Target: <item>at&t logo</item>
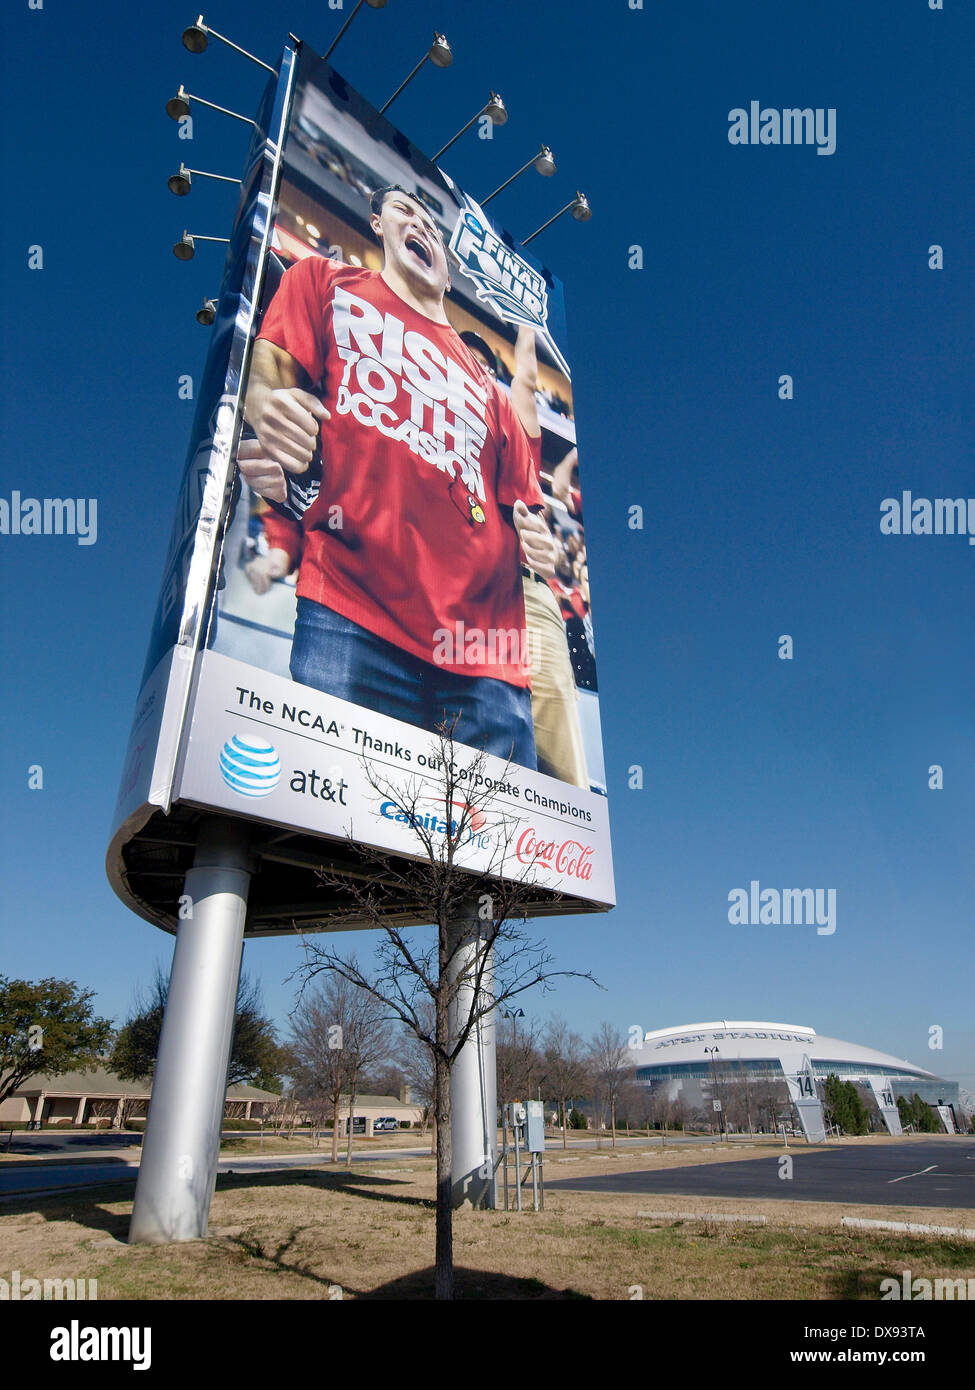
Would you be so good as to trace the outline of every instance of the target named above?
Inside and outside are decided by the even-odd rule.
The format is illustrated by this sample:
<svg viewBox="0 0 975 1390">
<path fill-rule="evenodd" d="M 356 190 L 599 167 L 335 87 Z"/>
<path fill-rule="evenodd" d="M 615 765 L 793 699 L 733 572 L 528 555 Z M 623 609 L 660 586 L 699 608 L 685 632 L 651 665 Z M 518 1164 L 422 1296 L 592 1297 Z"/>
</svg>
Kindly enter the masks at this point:
<svg viewBox="0 0 975 1390">
<path fill-rule="evenodd" d="M 281 762 L 276 750 L 266 739 L 250 734 L 235 734 L 222 748 L 219 759 L 220 770 L 226 784 L 234 791 L 243 796 L 251 798 L 268 796 L 278 784 L 281 774 Z"/>
</svg>

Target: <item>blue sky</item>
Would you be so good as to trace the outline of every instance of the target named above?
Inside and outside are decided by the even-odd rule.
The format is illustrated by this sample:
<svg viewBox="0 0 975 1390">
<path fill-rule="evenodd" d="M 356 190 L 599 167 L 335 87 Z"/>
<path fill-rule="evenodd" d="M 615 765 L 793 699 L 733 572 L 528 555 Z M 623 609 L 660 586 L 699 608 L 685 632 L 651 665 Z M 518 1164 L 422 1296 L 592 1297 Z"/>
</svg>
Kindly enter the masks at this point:
<svg viewBox="0 0 975 1390">
<path fill-rule="evenodd" d="M 560 164 L 553 180 L 524 175 L 493 209 L 521 238 L 583 188 L 595 209 L 588 225 L 562 218 L 535 246 L 566 284 L 619 903 L 610 917 L 552 920 L 543 931 L 564 968 L 595 971 L 606 992 L 573 982 L 525 1006 L 540 1017 L 561 1011 L 585 1034 L 603 1019 L 648 1028 L 722 1017 L 790 1021 L 904 1055 L 973 1087 L 974 549 L 961 537 L 880 535 L 880 503 L 887 496 L 956 497 L 973 495 L 972 11 L 955 0 L 932 12 L 924 0 L 679 6 L 500 1 L 489 6 L 393 0 L 381 13 L 363 9 L 333 59 L 356 88 L 381 105 L 441 28 L 456 53 L 450 70 L 425 69 L 395 106 L 398 123 L 421 148 L 438 149 L 496 87 L 512 115 L 490 144 L 465 136 L 444 167 L 482 197 L 547 141 Z M 7 735 L 2 744 L 5 925 L 0 967 L 8 975 L 66 975 L 96 990 L 100 1010 L 120 1018 L 173 943 L 117 902 L 104 876 L 103 856 L 193 408 L 176 395 L 180 373 L 200 375 L 208 338 L 192 315 L 219 283 L 223 252 L 204 248 L 185 266 L 169 250 L 183 230 L 222 236 L 234 214 L 234 190 L 201 180 L 181 203 L 165 187 L 178 162 L 230 175 L 240 171 L 248 132 L 235 121 L 201 111 L 189 150 L 162 108 L 178 85 L 245 114 L 257 105 L 263 75 L 219 45 L 193 58 L 178 37 L 197 12 L 168 0 L 85 8 L 21 0 L 5 14 L 3 136 L 9 207 L 2 225 L 4 481 L 0 494 L 97 497 L 98 543 L 79 547 L 71 537 L 0 537 Z M 322 53 L 345 16 L 314 0 L 273 7 L 237 0 L 204 10 L 210 24 L 273 63 L 289 28 Z M 730 926 L 727 894 L 750 883 L 836 889 L 838 928 Z M 728 112 L 750 104 L 836 109 L 836 148 L 730 145 Z M 244 954 L 279 1022 L 291 1006 L 294 942 L 251 943 Z M 44 790 L 27 789 L 30 764 L 44 766 Z M 778 399 L 780 374 L 794 376 L 795 399 Z M 927 1049 L 930 1026 L 944 1028 L 944 1052 Z M 944 270 L 928 269 L 930 245 L 944 246 Z M 644 507 L 644 530 L 627 528 L 630 505 Z M 944 789 L 928 789 L 929 765 L 944 767 Z M 28 270 L 27 247 L 40 244 L 44 269 Z M 643 766 L 643 790 L 627 789 L 630 765 Z M 782 633 L 794 638 L 794 660 L 776 655 Z M 642 247 L 643 270 L 628 268 L 632 246 Z"/>
</svg>

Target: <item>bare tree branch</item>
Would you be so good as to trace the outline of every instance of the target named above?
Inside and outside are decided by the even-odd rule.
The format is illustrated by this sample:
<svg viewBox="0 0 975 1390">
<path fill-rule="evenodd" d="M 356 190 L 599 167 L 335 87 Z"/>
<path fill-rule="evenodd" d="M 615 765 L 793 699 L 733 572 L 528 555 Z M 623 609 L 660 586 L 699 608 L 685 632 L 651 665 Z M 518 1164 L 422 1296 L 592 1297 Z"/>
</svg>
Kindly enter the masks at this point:
<svg viewBox="0 0 975 1390">
<path fill-rule="evenodd" d="M 392 864 L 385 853 L 348 838 L 353 856 L 374 875 L 350 877 L 325 867 L 318 872 L 322 887 L 340 891 L 350 905 L 339 917 L 364 922 L 381 933 L 369 968 L 333 945 L 303 940 L 304 960 L 293 974 L 302 980 L 302 991 L 321 974 L 334 976 L 371 998 L 428 1052 L 435 1108 L 437 1168 L 437 1297 L 452 1297 L 453 1281 L 451 1218 L 450 1076 L 452 1067 L 480 1022 L 499 1008 L 536 987 L 546 993 L 558 978 L 582 978 L 597 983 L 591 973 L 553 968 L 554 958 L 543 942 L 525 933 L 526 908 L 538 884 L 535 862 L 512 874 L 509 856 L 518 820 L 503 805 L 511 791 L 509 763 L 497 779 L 488 775 L 488 756 L 454 744 L 454 724 L 443 724 L 427 764 L 435 768 L 436 786 L 416 775 L 390 776 L 363 755 L 364 778 L 375 797 L 392 805 L 416 839 L 415 856 Z M 433 940 L 401 925 L 404 901 L 410 903 L 414 917 L 436 928 Z"/>
</svg>

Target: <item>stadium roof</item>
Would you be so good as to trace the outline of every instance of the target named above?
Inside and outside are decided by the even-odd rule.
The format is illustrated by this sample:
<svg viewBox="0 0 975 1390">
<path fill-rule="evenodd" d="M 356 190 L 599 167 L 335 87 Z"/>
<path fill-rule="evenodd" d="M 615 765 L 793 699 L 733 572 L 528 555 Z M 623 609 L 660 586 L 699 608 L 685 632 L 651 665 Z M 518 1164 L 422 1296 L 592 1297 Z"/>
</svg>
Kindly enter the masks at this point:
<svg viewBox="0 0 975 1390">
<path fill-rule="evenodd" d="M 633 1050 L 633 1064 L 639 1067 L 705 1061 L 704 1046 L 718 1048 L 718 1059 L 725 1062 L 740 1059 L 778 1058 L 783 1050 L 791 1054 L 801 1050 L 814 1063 L 834 1062 L 862 1066 L 865 1072 L 875 1069 L 937 1080 L 936 1074 L 904 1059 L 859 1044 L 817 1034 L 810 1026 L 784 1023 L 748 1021 L 712 1021 L 650 1031 L 645 1034 L 643 1045 Z"/>
</svg>

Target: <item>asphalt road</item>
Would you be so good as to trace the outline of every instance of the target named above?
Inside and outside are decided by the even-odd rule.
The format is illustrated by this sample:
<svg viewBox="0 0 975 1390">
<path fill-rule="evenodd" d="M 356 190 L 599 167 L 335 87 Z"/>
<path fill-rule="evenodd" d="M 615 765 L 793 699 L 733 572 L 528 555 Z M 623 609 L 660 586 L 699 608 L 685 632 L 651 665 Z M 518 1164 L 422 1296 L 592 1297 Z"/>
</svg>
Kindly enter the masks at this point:
<svg viewBox="0 0 975 1390">
<path fill-rule="evenodd" d="M 63 1192 L 114 1183 L 134 1182 L 138 1173 L 138 1160 L 120 1156 L 114 1159 L 94 1159 L 82 1162 L 60 1163 L 56 1160 L 26 1166 L 0 1165 L 0 1202 L 42 1193 Z M 269 1156 L 265 1158 L 229 1156 L 219 1161 L 218 1174 L 280 1171 L 295 1168 L 332 1167 L 321 1150 L 303 1154 Z M 429 1142 L 421 1148 L 390 1150 L 365 1154 L 353 1154 L 354 1167 L 365 1161 L 388 1161 L 398 1159 L 413 1159 L 429 1155 Z"/>
<path fill-rule="evenodd" d="M 843 1202 L 854 1204 L 975 1208 L 975 1146 L 968 1137 L 938 1138 L 918 1142 L 842 1147 L 812 1153 L 797 1145 L 788 1151 L 793 1161 L 791 1179 L 779 1178 L 781 1150 L 772 1155 L 670 1171 L 629 1172 L 546 1181 L 547 1189 L 639 1194 L 734 1197 Z M 120 1182 L 135 1182 L 139 1155 L 129 1147 L 114 1155 L 90 1153 L 86 1157 L 61 1163 L 56 1156 L 31 1165 L 0 1165 L 0 1202 L 34 1194 L 67 1191 Z M 330 1166 L 322 1149 L 293 1155 L 227 1156 L 219 1162 L 219 1173 L 267 1172 Z M 416 1159 L 429 1156 L 429 1143 L 421 1146 L 355 1153 L 354 1164 Z M 647 1147 L 646 1139 L 620 1142 L 620 1147 Z M 569 1144 L 571 1148 L 595 1148 L 593 1139 Z M 549 1152 L 556 1153 L 561 1145 L 552 1144 Z"/>
<path fill-rule="evenodd" d="M 969 1137 L 845 1147 L 810 1152 L 796 1146 L 789 1149 L 792 1160 L 792 1179 L 780 1177 L 780 1154 L 669 1171 L 631 1172 L 546 1181 L 546 1189 L 634 1194 L 701 1196 L 830 1202 L 896 1206 L 975 1208 L 975 1147 Z"/>
<path fill-rule="evenodd" d="M 37 1158 L 37 1163 L 0 1164 L 0 1202 L 22 1195 L 88 1188 L 109 1183 L 135 1181 L 139 1167 L 141 1136 L 136 1134 L 95 1134 L 42 1132 L 19 1133 L 10 1152 L 22 1159 Z M 304 1150 L 303 1142 L 311 1143 L 309 1135 L 296 1135 L 299 1153 L 262 1156 L 227 1155 L 219 1163 L 219 1173 L 265 1172 L 328 1165 L 325 1146 L 316 1150 Z M 430 1146 L 427 1140 L 421 1146 L 383 1150 L 364 1149 L 354 1153 L 355 1165 L 372 1161 L 385 1162 L 429 1156 Z M 596 1138 L 569 1139 L 569 1150 L 596 1149 Z M 698 1136 L 668 1136 L 667 1144 L 710 1142 Z M 647 1148 L 647 1139 L 618 1139 L 618 1148 L 635 1147 Z M 561 1141 L 549 1141 L 552 1152 L 561 1151 Z M 603 1151 L 610 1149 L 609 1139 L 603 1137 L 599 1143 Z"/>
<path fill-rule="evenodd" d="M 128 1131 L 61 1131 L 50 1129 L 35 1132 L 25 1131 L 15 1131 L 12 1137 L 8 1133 L 0 1131 L 0 1152 L 21 1157 L 35 1157 L 44 1158 L 56 1156 L 71 1157 L 75 1152 L 87 1156 L 138 1147 L 141 1143 L 141 1135 Z"/>
</svg>

